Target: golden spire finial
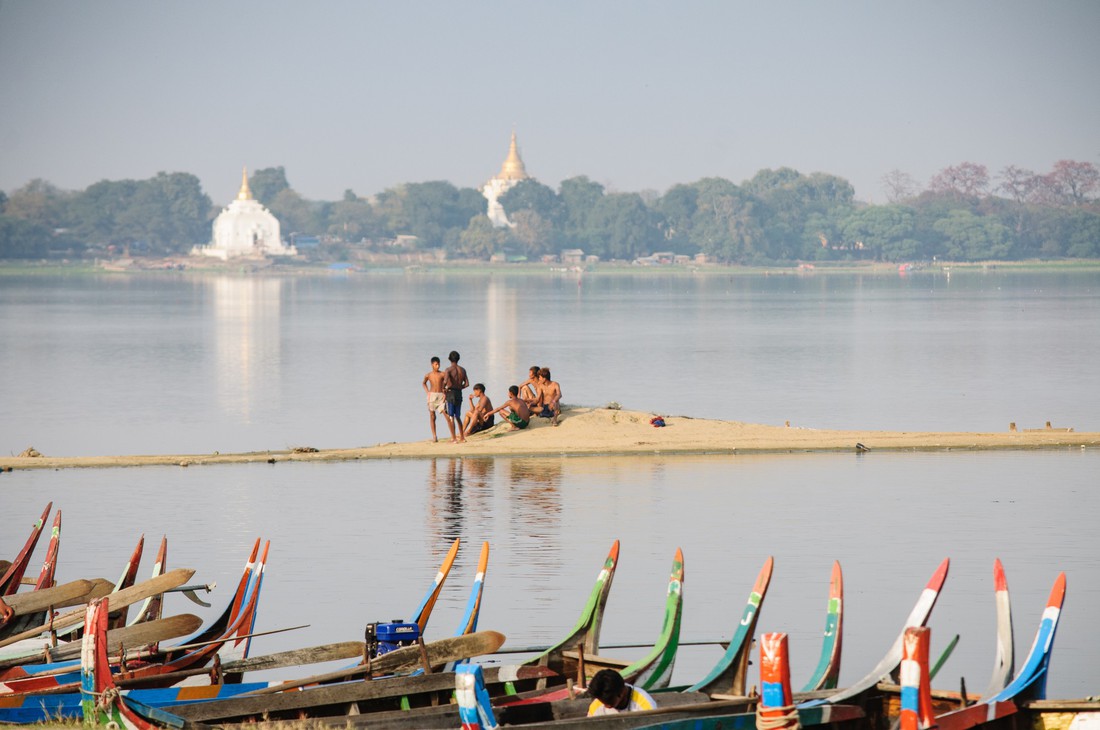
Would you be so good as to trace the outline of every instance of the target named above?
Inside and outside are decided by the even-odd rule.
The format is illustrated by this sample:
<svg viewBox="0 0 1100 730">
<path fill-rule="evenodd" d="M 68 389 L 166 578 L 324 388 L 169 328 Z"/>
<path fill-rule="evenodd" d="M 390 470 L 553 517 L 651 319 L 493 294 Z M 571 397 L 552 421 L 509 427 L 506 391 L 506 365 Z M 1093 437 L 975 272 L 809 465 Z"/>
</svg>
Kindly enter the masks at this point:
<svg viewBox="0 0 1100 730">
<path fill-rule="evenodd" d="M 251 200 L 253 197 L 249 188 L 247 172 L 247 168 L 245 165 L 242 169 L 242 181 L 240 189 L 237 196 L 237 200 Z"/>
<path fill-rule="evenodd" d="M 508 155 L 502 166 L 501 171 L 498 178 L 508 180 L 523 180 L 529 177 L 525 169 L 524 164 L 518 153 L 517 140 L 515 131 L 513 129 Z"/>
</svg>

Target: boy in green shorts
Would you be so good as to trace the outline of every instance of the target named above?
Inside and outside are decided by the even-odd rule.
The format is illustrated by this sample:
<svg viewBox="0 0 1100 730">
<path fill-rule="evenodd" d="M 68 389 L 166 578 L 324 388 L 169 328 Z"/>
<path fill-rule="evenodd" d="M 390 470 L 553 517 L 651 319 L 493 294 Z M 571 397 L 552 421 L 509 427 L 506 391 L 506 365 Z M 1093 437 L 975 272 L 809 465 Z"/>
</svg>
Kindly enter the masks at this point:
<svg viewBox="0 0 1100 730">
<path fill-rule="evenodd" d="M 515 385 L 511 385 L 508 390 L 510 397 L 503 405 L 487 414 L 487 417 L 507 409 L 508 413 L 504 415 L 511 424 L 511 430 L 520 430 L 524 429 L 528 426 L 531 415 L 531 410 L 525 401 L 519 397 L 519 388 Z"/>
</svg>

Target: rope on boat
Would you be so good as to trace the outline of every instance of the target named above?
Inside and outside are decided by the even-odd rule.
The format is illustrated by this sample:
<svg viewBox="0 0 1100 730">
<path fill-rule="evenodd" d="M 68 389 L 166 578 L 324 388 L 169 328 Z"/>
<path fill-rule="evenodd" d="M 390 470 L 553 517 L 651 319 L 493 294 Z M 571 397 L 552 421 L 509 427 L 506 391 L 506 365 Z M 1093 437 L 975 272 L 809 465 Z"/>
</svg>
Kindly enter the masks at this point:
<svg viewBox="0 0 1100 730">
<path fill-rule="evenodd" d="M 788 705 L 776 707 L 763 707 L 758 703 L 756 715 L 756 730 L 802 730 L 797 709 L 795 705 Z M 763 715 L 762 712 L 768 712 L 768 716 Z"/>
</svg>

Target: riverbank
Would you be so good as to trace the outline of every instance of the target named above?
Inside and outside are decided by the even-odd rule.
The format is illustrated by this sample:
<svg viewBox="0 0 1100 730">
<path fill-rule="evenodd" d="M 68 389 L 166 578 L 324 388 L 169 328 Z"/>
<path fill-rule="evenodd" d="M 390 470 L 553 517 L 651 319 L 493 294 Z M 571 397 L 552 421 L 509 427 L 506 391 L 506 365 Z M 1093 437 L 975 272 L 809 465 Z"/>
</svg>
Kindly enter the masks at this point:
<svg viewBox="0 0 1100 730">
<path fill-rule="evenodd" d="M 826 430 L 790 425 L 777 426 L 664 415 L 664 428 L 649 423 L 656 414 L 610 408 L 568 408 L 557 428 L 544 419 L 534 419 L 529 429 L 513 432 L 505 422 L 472 437 L 464 444 L 454 444 L 447 440 L 380 444 L 349 449 L 325 449 L 318 445 L 303 445 L 291 450 L 236 453 L 52 457 L 47 454 L 34 457 L 0 457 L 0 469 L 46 469 L 166 465 L 189 466 L 220 464 L 337 461 L 364 459 L 407 459 L 463 457 L 579 456 L 634 454 L 732 454 L 824 452 L 1032 450 L 1100 447 L 1100 433 L 1027 427 L 995 433 Z M 440 434 L 448 433 L 440 423 Z"/>
<path fill-rule="evenodd" d="M 0 276 L 35 275 L 160 275 L 328 276 L 416 274 L 427 275 L 516 275 L 521 276 L 570 275 L 674 275 L 763 276 L 861 274 L 897 277 L 921 273 L 946 275 L 959 274 L 1070 272 L 1094 272 L 1100 269 L 1100 260 L 1081 259 L 963 262 L 944 261 L 903 264 L 883 262 L 833 261 L 765 265 L 703 264 L 634 265 L 627 262 L 603 262 L 578 266 L 539 262 L 503 263 L 470 260 L 416 261 L 397 256 L 387 261 L 360 261 L 336 264 L 298 261 L 278 263 L 271 259 L 241 259 L 224 262 L 209 258 L 178 256 L 179 257 L 49 261 L 0 261 Z"/>
</svg>

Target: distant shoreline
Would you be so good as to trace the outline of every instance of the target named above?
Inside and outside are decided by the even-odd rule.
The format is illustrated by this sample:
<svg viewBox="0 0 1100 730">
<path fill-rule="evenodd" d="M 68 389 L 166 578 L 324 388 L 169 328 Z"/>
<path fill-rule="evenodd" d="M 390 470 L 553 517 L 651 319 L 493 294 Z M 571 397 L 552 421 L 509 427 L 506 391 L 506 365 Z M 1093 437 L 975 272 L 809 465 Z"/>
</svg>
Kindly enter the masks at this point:
<svg viewBox="0 0 1100 730">
<path fill-rule="evenodd" d="M 837 274 L 863 274 L 887 276 L 934 274 L 944 275 L 1003 272 L 1026 273 L 1100 271 L 1100 259 L 912 263 L 907 271 L 899 271 L 899 263 L 813 262 L 786 265 L 752 266 L 717 264 L 682 264 L 641 266 L 623 262 L 604 262 L 577 267 L 554 263 L 497 263 L 459 260 L 434 263 L 350 263 L 351 268 L 332 268 L 330 264 L 281 263 L 241 259 L 225 262 L 181 256 L 155 259 L 132 259 L 130 264 L 122 265 L 115 261 L 28 262 L 13 260 L 0 261 L 0 276 L 25 275 L 122 275 L 180 276 L 213 275 L 288 276 L 429 275 L 510 275 L 529 276 L 624 275 L 657 276 L 667 275 L 763 277 L 772 276 L 811 276 Z"/>
<path fill-rule="evenodd" d="M 992 433 L 825 430 L 793 426 L 776 426 L 663 415 L 667 427 L 652 427 L 653 413 L 607 408 L 566 408 L 560 426 L 552 428 L 547 420 L 535 419 L 527 430 L 511 431 L 507 423 L 498 423 L 494 428 L 470 438 L 465 444 L 451 444 L 449 440 L 390 443 L 347 449 L 319 449 L 303 446 L 293 450 L 235 453 L 49 457 L 0 457 L 0 469 L 7 470 L 192 465 L 403 459 L 644 455 L 726 455 L 848 452 L 871 455 L 875 452 L 931 452 L 1013 450 L 1075 450 L 1100 447 L 1100 432 L 1078 432 L 1062 429 L 1030 428 L 1023 424 L 1020 430 Z"/>
</svg>

